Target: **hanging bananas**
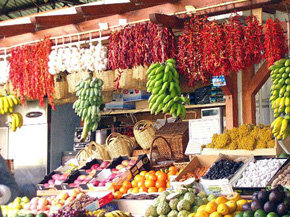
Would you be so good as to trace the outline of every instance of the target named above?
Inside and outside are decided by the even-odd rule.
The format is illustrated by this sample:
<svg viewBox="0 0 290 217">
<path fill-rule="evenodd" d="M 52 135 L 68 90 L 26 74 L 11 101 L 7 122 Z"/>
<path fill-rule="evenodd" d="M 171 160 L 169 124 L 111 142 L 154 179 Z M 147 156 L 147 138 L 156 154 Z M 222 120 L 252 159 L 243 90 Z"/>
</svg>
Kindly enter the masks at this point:
<svg viewBox="0 0 290 217">
<path fill-rule="evenodd" d="M 273 135 L 278 139 L 284 139 L 290 136 L 290 128 L 289 124 L 290 116 L 290 59 L 283 59 L 276 61 L 273 65 L 268 68 L 271 70 L 271 77 L 273 84 L 271 87 L 271 93 L 270 100 L 272 108 L 274 112 L 274 116 L 275 120 L 272 122 L 271 126 Z"/>
<path fill-rule="evenodd" d="M 92 78 L 93 77 L 89 76 L 79 82 L 76 86 L 76 96 L 79 98 L 73 103 L 73 108 L 78 116 L 81 117 L 81 120 L 84 121 L 84 126 L 81 138 L 81 140 L 84 140 L 87 136 L 88 132 L 91 130 L 95 131 L 98 127 L 98 121 L 99 123 L 101 117 L 100 112 L 100 106 L 103 102 L 102 97 L 102 89 L 103 81 L 100 79 L 96 78 L 92 79 Z"/>
<path fill-rule="evenodd" d="M 181 90 L 179 84 L 179 74 L 176 69 L 175 66 L 176 63 L 174 59 L 168 59 L 165 64 L 157 63 L 153 63 L 149 68 L 146 73 L 148 77 L 148 81 L 146 85 L 147 91 L 151 93 L 149 100 L 149 106 L 151 113 L 157 115 L 162 111 L 164 113 L 170 112 L 170 114 L 174 117 L 182 116 L 182 119 L 184 119 L 186 114 L 186 110 L 184 104 L 189 104 L 189 99 L 185 97 L 181 97 Z"/>
<path fill-rule="evenodd" d="M 20 113 L 16 112 L 17 113 L 13 113 L 9 114 L 9 124 L 11 128 L 12 131 L 15 132 L 17 128 L 21 128 L 23 124 L 23 117 Z"/>
<path fill-rule="evenodd" d="M 0 96 L 0 114 L 3 115 L 7 113 L 12 113 L 15 105 L 17 105 L 21 104 L 19 98 L 11 94 L 10 95 L 6 94 L 5 96 L 1 95 Z"/>
</svg>

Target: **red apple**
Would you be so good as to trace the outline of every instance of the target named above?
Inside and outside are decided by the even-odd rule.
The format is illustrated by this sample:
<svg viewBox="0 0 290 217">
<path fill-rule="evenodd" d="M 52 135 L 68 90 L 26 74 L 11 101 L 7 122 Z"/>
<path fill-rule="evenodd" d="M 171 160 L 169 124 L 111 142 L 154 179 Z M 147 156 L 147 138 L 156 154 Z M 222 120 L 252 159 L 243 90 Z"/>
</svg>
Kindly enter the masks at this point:
<svg viewBox="0 0 290 217">
<path fill-rule="evenodd" d="M 125 168 L 125 166 L 121 164 L 117 166 L 116 167 L 117 170 L 121 170 Z"/>
<path fill-rule="evenodd" d="M 131 160 L 130 159 L 129 166 L 133 166 L 136 162 L 137 161 Z"/>
<path fill-rule="evenodd" d="M 101 181 L 95 180 L 94 180 L 93 184 L 94 186 L 98 186 L 100 182 Z"/>
<path fill-rule="evenodd" d="M 93 170 L 92 167 L 91 169 L 87 169 L 86 172 L 89 173 Z"/>
<path fill-rule="evenodd" d="M 91 169 L 96 169 L 101 165 L 97 164 L 93 164 L 95 165 L 92 165 Z"/>
<path fill-rule="evenodd" d="M 125 166 L 128 166 L 129 165 L 129 161 L 127 160 L 123 160 L 121 164 Z"/>
</svg>

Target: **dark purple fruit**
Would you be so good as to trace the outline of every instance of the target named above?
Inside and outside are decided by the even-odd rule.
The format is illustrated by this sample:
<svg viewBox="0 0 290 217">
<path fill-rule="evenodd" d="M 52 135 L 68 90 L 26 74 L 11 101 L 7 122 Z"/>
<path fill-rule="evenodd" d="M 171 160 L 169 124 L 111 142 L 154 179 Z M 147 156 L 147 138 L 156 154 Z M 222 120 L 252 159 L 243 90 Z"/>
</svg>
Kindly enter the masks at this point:
<svg viewBox="0 0 290 217">
<path fill-rule="evenodd" d="M 277 211 L 278 215 L 282 216 L 288 213 L 288 208 L 284 203 L 280 203 L 277 207 Z"/>
<path fill-rule="evenodd" d="M 275 203 L 271 202 L 272 201 L 267 201 L 264 205 L 264 211 L 268 213 L 271 212 L 275 212 L 276 211 L 276 207 Z"/>
<path fill-rule="evenodd" d="M 271 191 L 271 193 L 269 195 L 269 201 L 273 202 L 273 203 L 277 204 L 281 203 L 284 199 L 285 197 L 285 193 L 283 191 L 279 191 L 273 190 L 275 191 Z"/>
<path fill-rule="evenodd" d="M 284 204 L 287 206 L 285 207 L 290 207 L 290 199 L 286 198 L 284 201 Z"/>
<path fill-rule="evenodd" d="M 251 210 L 251 203 L 248 203 L 244 204 L 242 208 L 243 208 L 244 211 L 249 210 Z"/>
<path fill-rule="evenodd" d="M 252 201 L 255 200 L 257 200 L 259 198 L 257 197 L 259 192 L 257 191 L 253 193 L 252 197 Z"/>
<path fill-rule="evenodd" d="M 260 191 L 257 196 L 258 200 L 264 203 L 268 201 L 269 195 L 269 193 L 265 191 Z"/>
<path fill-rule="evenodd" d="M 263 209 L 263 202 L 262 202 L 258 200 L 254 200 L 253 202 L 252 200 L 251 206 L 251 210 L 254 212 L 259 209 Z"/>
</svg>

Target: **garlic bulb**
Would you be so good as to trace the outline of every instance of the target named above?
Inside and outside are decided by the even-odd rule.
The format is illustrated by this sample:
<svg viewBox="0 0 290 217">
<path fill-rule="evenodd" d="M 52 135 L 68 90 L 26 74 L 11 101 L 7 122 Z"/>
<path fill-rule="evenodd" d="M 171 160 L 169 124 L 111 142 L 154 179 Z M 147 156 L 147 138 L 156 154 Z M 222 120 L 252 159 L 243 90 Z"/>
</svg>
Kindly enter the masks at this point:
<svg viewBox="0 0 290 217">
<path fill-rule="evenodd" d="M 9 76 L 10 65 L 9 65 L 8 61 L 0 61 L 0 84 L 4 84 L 8 82 Z"/>
</svg>

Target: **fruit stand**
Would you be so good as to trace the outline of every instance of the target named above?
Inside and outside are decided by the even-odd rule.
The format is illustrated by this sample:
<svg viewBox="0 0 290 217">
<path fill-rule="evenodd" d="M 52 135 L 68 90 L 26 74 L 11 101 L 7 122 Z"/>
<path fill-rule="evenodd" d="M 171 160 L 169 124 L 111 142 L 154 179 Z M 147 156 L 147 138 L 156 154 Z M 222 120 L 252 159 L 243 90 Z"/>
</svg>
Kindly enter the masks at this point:
<svg viewBox="0 0 290 217">
<path fill-rule="evenodd" d="M 13 142 L 20 141 L 32 119 L 43 117 L 44 111 L 37 109 L 44 106 L 47 127 L 44 135 L 48 138 L 46 158 L 40 160 L 46 163 L 42 180 L 33 180 L 33 196 L 27 196 L 23 187 L 20 196 L 1 206 L 2 217 L 114 217 L 118 216 L 173 217 L 290 217 L 290 97 L 289 14 L 286 1 L 259 0 L 251 1 L 219 1 L 167 0 L 157 1 L 137 0 L 121 3 L 87 4 L 73 7 L 76 13 L 67 15 L 57 14 L 31 15 L 29 23 L 18 23 L 19 32 L 14 30 L 15 26 L 4 22 L 0 27 L 0 35 L 5 36 L 0 41 L 0 129 L 7 127 L 6 137 L 0 139 L 8 142 L 7 147 L 1 144 L 0 151 L 4 158 L 15 158 L 15 180 L 19 181 L 19 171 L 25 169 L 15 150 L 9 153 Z M 40 104 L 28 111 L 21 110 L 21 106 L 31 107 L 30 103 L 35 101 Z M 263 113 L 262 98 L 266 91 L 267 111 Z M 263 123 L 256 122 L 256 115 L 268 117 Z M 70 154 L 66 158 L 60 153 L 69 150 Z M 261 104 L 256 108 L 258 93 Z M 29 148 L 29 140 L 23 140 L 25 144 Z M 66 144 L 58 144 L 57 139 Z"/>
</svg>

